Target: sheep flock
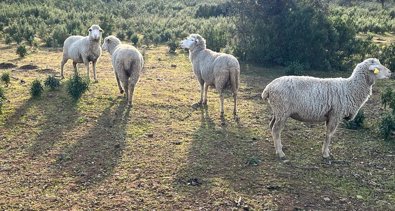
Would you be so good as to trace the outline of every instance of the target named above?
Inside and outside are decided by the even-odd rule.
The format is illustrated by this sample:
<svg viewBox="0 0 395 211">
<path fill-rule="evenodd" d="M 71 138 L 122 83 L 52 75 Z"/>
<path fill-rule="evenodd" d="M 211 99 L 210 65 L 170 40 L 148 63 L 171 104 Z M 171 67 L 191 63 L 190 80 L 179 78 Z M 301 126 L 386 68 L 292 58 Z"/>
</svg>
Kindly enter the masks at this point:
<svg viewBox="0 0 395 211">
<path fill-rule="evenodd" d="M 379 60 L 374 58 L 370 58 L 363 61 L 356 66 L 349 78 L 320 78 L 305 76 L 283 76 L 272 81 L 263 89 L 262 98 L 269 103 L 272 113 L 272 118 L 269 125 L 273 139 L 276 154 L 281 158 L 285 157 L 281 142 L 281 132 L 288 118 L 304 122 L 326 122 L 326 136 L 322 146 L 322 155 L 325 159 L 330 158 L 329 146 L 336 129 L 340 122 L 344 119 L 352 120 L 372 94 L 372 87 L 377 79 L 388 79 L 391 75 L 391 71 L 381 64 Z M 133 93 L 144 66 L 144 60 L 142 55 L 134 46 L 123 44 L 116 36 L 109 36 L 105 38 L 103 44 L 101 43 L 103 30 L 97 25 L 92 25 L 88 30 L 89 36 L 71 36 L 65 40 L 63 48 L 63 57 L 61 63 L 61 75 L 63 79 L 64 65 L 69 59 L 73 61 L 74 70 L 77 74 L 77 63 L 83 63 L 87 70 L 87 75 L 89 79 L 89 64 L 92 63 L 94 79 L 97 82 L 96 69 L 96 64 L 102 53 L 102 49 L 110 53 L 115 77 L 120 93 L 125 95 L 128 105 L 132 106 Z M 193 72 L 197 79 L 200 86 L 200 100 L 193 106 L 207 107 L 207 93 L 209 87 L 213 87 L 218 92 L 220 100 L 220 117 L 224 119 L 224 93 L 227 89 L 232 93 L 234 102 L 233 111 L 234 118 L 238 122 L 237 109 L 237 93 L 240 86 L 240 66 L 238 60 L 232 55 L 213 51 L 207 48 L 205 39 L 198 34 L 192 34 L 180 42 L 180 47 L 188 50 Z"/>
</svg>

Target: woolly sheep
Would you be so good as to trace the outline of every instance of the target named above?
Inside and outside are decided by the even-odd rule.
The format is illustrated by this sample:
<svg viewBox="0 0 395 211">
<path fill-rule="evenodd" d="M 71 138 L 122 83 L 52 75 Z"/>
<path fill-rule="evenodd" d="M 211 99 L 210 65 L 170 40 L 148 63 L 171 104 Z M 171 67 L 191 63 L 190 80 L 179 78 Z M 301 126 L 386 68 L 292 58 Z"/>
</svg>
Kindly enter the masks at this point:
<svg viewBox="0 0 395 211">
<path fill-rule="evenodd" d="M 189 58 L 192 64 L 192 69 L 200 84 L 201 100 L 196 104 L 201 105 L 207 105 L 207 92 L 209 86 L 213 86 L 219 92 L 220 98 L 220 107 L 221 117 L 224 118 L 224 110 L 223 103 L 224 99 L 223 92 L 226 88 L 230 87 L 234 100 L 234 106 L 233 115 L 237 120 L 237 92 L 239 87 L 240 67 L 238 60 L 234 56 L 223 53 L 218 53 L 206 48 L 206 42 L 204 38 L 198 34 L 192 34 L 181 42 L 181 47 L 184 48 L 189 49 Z"/>
<path fill-rule="evenodd" d="M 296 120 L 306 122 L 326 122 L 327 131 L 326 132 L 326 138 L 323 144 L 322 151 L 324 159 L 330 157 L 329 147 L 331 139 L 339 123 L 343 119 L 354 119 L 359 110 L 369 98 L 371 94 L 373 85 L 377 79 L 388 79 L 391 75 L 391 71 L 382 65 L 377 58 L 369 58 L 358 64 L 349 78 L 330 78 L 326 79 L 303 76 L 286 76 L 275 79 L 267 85 L 262 94 L 262 98 L 268 101 L 272 110 L 273 116 L 269 125 L 272 133 L 275 149 L 281 159 L 286 155 L 282 152 L 281 135 L 281 131 L 288 117 L 290 117 Z"/>
<path fill-rule="evenodd" d="M 87 71 L 87 76 L 89 79 L 89 62 L 92 62 L 94 78 L 95 81 L 97 81 L 96 72 L 96 65 L 97 61 L 101 55 L 102 51 L 100 45 L 101 40 L 101 36 L 103 31 L 98 25 L 92 25 L 89 29 L 89 35 L 85 37 L 81 36 L 71 36 L 67 38 L 64 42 L 63 49 L 63 58 L 61 62 L 61 77 L 64 78 L 64 73 L 63 75 L 64 67 L 65 63 L 70 59 L 73 61 L 73 65 L 75 73 L 77 73 L 77 63 L 84 63 L 86 67 Z"/>
<path fill-rule="evenodd" d="M 112 58 L 112 63 L 114 70 L 119 90 L 122 95 L 126 91 L 127 102 L 130 107 L 132 103 L 133 94 L 135 86 L 139 79 L 140 73 L 142 71 L 144 63 L 143 57 L 139 51 L 131 45 L 121 44 L 121 41 L 117 37 L 113 36 L 107 36 L 104 40 L 102 47 L 104 51 L 108 51 Z"/>
</svg>

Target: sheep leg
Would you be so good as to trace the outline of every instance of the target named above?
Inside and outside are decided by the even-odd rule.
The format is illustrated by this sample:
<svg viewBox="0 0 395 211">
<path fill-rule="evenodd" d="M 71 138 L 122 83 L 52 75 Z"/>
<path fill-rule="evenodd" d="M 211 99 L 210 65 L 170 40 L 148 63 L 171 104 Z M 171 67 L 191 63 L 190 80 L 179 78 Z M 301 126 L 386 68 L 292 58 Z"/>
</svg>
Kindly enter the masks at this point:
<svg viewBox="0 0 395 211">
<path fill-rule="evenodd" d="M 203 86 L 204 90 L 204 97 L 202 101 L 202 105 L 206 106 L 207 104 L 207 99 L 208 85 L 207 83 L 204 83 L 204 88 Z"/>
<path fill-rule="evenodd" d="M 324 141 L 322 149 L 323 157 L 325 158 L 329 158 L 330 156 L 330 152 L 329 148 L 331 140 L 334 134 L 338 124 L 338 120 L 337 122 L 334 118 L 329 118 L 326 122 L 326 126 L 327 128 L 325 141 Z"/>
<path fill-rule="evenodd" d="M 87 76 L 88 80 L 90 80 L 89 71 L 89 61 L 86 59 L 84 59 L 83 62 L 85 64 L 87 72 Z"/>
<path fill-rule="evenodd" d="M 128 106 L 132 107 L 130 106 L 132 106 L 133 95 L 135 87 L 135 83 L 132 82 L 132 80 L 129 80 L 128 91 Z"/>
<path fill-rule="evenodd" d="M 220 91 L 220 114 L 222 119 L 224 116 L 224 95 L 222 91 Z"/>
<path fill-rule="evenodd" d="M 61 62 L 61 76 L 62 80 L 64 77 L 64 65 L 67 63 L 68 59 L 67 58 L 63 58 Z"/>
<path fill-rule="evenodd" d="M 78 74 L 78 71 L 77 62 L 74 62 L 73 60 L 73 66 L 75 75 L 76 74 Z"/>
<path fill-rule="evenodd" d="M 116 78 L 117 84 L 121 95 L 122 94 L 124 93 L 124 91 L 120 83 L 119 77 L 117 72 L 115 71 L 114 71 Z"/>
<path fill-rule="evenodd" d="M 272 131 L 273 127 L 275 120 L 275 116 L 273 115 L 270 122 L 269 126 Z"/>
<path fill-rule="evenodd" d="M 199 102 L 198 103 L 199 105 L 203 105 L 202 104 L 204 100 L 204 83 L 205 85 L 204 81 L 201 81 L 200 83 L 200 87 L 201 97 Z"/>
<path fill-rule="evenodd" d="M 92 61 L 93 73 L 95 82 L 98 82 L 96 75 L 96 67 L 97 59 L 96 61 Z"/>
<path fill-rule="evenodd" d="M 274 122 L 272 128 L 272 134 L 274 143 L 275 151 L 276 149 L 276 154 L 279 155 L 280 158 L 284 158 L 285 156 L 284 152 L 282 151 L 281 136 L 281 132 L 286 120 L 287 119 L 275 118 L 274 117 Z"/>
<path fill-rule="evenodd" d="M 238 118 L 237 115 L 237 92 L 233 92 L 234 104 L 234 109 L 233 114 L 236 120 Z"/>
</svg>

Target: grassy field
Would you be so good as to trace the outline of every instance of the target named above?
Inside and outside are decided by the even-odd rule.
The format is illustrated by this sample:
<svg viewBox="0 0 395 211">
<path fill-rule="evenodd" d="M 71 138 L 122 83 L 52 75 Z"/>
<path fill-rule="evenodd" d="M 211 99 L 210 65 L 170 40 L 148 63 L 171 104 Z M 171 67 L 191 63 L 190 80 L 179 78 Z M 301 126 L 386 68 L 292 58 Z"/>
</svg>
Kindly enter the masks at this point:
<svg viewBox="0 0 395 211">
<path fill-rule="evenodd" d="M 242 65 L 239 111 L 240 124 L 232 120 L 232 100 L 229 96 L 225 102 L 226 126 L 221 125 L 218 94 L 209 90 L 208 108 L 195 110 L 190 106 L 199 99 L 199 87 L 191 69 L 186 53 L 168 54 L 166 46 L 146 50 L 146 67 L 136 88 L 133 109 L 127 109 L 125 99 L 118 92 L 108 53 L 104 53 L 98 64 L 98 83 L 92 83 L 88 92 L 76 103 L 67 95 L 64 84 L 72 72 L 71 61 L 66 66 L 66 76 L 60 91 L 46 91 L 40 99 L 30 99 L 30 83 L 36 78 L 44 80 L 48 74 L 59 74 L 59 67 L 62 53 L 60 49 L 39 49 L 20 60 L 15 53 L 15 46 L 0 45 L 0 62 L 14 63 L 17 67 L 10 70 L 0 69 L 0 73 L 10 71 L 13 78 L 9 87 L 5 88 L 8 101 L 3 107 L 3 113 L 0 117 L 0 210 L 75 210 L 88 209 L 115 210 L 133 209 L 138 210 L 365 210 L 395 210 L 395 145 L 384 141 L 378 135 L 377 124 L 384 111 L 381 106 L 379 97 L 382 89 L 388 86 L 395 87 L 395 81 L 379 81 L 374 88 L 372 97 L 363 108 L 366 116 L 366 129 L 355 131 L 340 127 L 335 135 L 331 149 L 336 159 L 331 165 L 322 162 L 320 150 L 325 131 L 323 124 L 307 124 L 290 120 L 282 135 L 288 162 L 279 161 L 276 157 L 269 129 L 270 110 L 259 97 L 267 83 L 285 72 L 280 68 L 258 68 L 247 64 Z M 317 72 L 319 76 L 348 76 L 351 72 L 331 74 Z M 21 70 L 21 66 L 30 64 L 38 66 L 31 70 Z M 79 73 L 86 75 L 85 69 L 81 64 Z"/>
</svg>

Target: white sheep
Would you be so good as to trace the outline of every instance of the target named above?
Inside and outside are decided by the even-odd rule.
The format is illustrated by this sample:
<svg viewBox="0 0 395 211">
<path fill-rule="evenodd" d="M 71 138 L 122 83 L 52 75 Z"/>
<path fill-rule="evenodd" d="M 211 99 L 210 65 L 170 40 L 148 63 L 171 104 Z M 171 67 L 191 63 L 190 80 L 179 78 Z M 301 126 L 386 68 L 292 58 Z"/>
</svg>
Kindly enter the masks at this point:
<svg viewBox="0 0 395 211">
<path fill-rule="evenodd" d="M 136 48 L 130 45 L 125 44 L 121 44 L 121 41 L 117 37 L 113 36 L 109 36 L 104 39 L 104 42 L 102 46 L 103 50 L 108 51 L 112 58 L 112 63 L 116 78 L 119 90 L 121 94 L 126 92 L 127 101 L 129 106 L 132 106 L 132 101 L 134 89 L 139 79 L 140 73 L 142 71 L 144 64 L 143 56 L 141 54 Z"/>
<path fill-rule="evenodd" d="M 189 49 L 189 57 L 192 64 L 193 71 L 197 78 L 200 84 L 201 100 L 196 104 L 201 105 L 207 105 L 207 92 L 209 86 L 213 86 L 219 92 L 220 98 L 220 107 L 221 117 L 224 117 L 224 107 L 223 105 L 224 97 L 223 93 L 226 88 L 230 87 L 234 100 L 234 107 L 233 114 L 236 119 L 237 117 L 237 92 L 239 87 L 240 67 L 238 60 L 234 56 L 223 53 L 218 53 L 206 48 L 206 42 L 204 38 L 197 34 L 192 34 L 181 42 L 181 47 L 184 48 Z"/>
<path fill-rule="evenodd" d="M 281 131 L 288 117 L 305 122 L 326 122 L 327 131 L 326 132 L 326 138 L 323 144 L 322 151 L 324 159 L 330 157 L 329 147 L 331 139 L 339 123 L 344 119 L 354 119 L 359 110 L 370 97 L 373 85 L 377 79 L 385 79 L 391 77 L 391 71 L 382 65 L 377 58 L 369 58 L 358 64 L 349 78 L 329 78 L 325 79 L 303 76 L 286 76 L 275 79 L 267 85 L 262 94 L 264 100 L 268 99 L 273 115 L 272 119 L 269 125 L 272 133 L 275 149 L 281 159 L 286 155 L 282 152 L 281 135 Z"/>
<path fill-rule="evenodd" d="M 77 73 L 77 63 L 84 63 L 86 67 L 87 71 L 87 76 L 89 79 L 89 63 L 92 62 L 94 78 L 95 81 L 97 81 L 96 72 L 96 65 L 97 61 L 101 55 L 102 51 L 100 45 L 101 40 L 101 36 L 103 31 L 98 25 L 92 25 L 89 29 L 89 35 L 85 37 L 81 36 L 71 36 L 67 38 L 64 42 L 63 49 L 63 58 L 61 62 L 61 77 L 64 78 L 64 73 L 63 75 L 64 67 L 65 63 L 70 59 L 73 61 L 73 65 L 75 73 Z"/>
</svg>

